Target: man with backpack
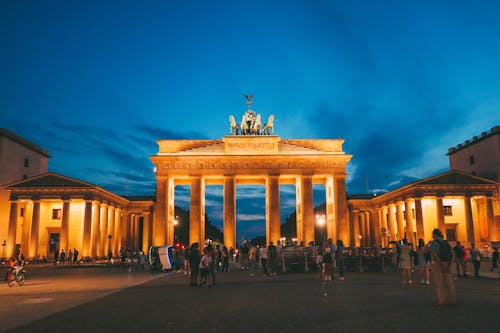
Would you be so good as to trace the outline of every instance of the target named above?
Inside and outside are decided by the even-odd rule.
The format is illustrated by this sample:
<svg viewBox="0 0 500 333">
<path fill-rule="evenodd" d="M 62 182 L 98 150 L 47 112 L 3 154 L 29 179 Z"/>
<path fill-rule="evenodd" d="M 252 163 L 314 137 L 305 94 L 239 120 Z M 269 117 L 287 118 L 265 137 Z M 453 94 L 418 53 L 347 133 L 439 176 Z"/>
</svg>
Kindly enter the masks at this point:
<svg viewBox="0 0 500 333">
<path fill-rule="evenodd" d="M 434 305 L 437 306 L 449 306 L 455 304 L 456 300 L 455 290 L 451 272 L 452 255 L 452 251 L 451 247 L 447 241 L 443 239 L 443 235 L 439 229 L 434 229 L 432 234 L 434 239 L 430 244 L 430 248 L 432 260 L 432 273 L 436 298 Z"/>
</svg>

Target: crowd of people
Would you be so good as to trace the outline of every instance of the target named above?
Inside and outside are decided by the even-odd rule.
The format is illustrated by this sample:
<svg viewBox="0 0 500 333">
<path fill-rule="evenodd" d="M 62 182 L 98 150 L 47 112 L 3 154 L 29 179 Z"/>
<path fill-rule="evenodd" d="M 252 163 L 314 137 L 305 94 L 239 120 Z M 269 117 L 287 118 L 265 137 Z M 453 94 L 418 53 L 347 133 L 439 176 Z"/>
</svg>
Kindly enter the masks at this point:
<svg viewBox="0 0 500 333">
<path fill-rule="evenodd" d="M 467 249 L 458 241 L 454 247 L 452 248 L 448 241 L 444 240 L 442 232 L 438 229 L 433 229 L 433 240 L 425 244 L 422 239 L 418 239 L 418 245 L 415 249 L 405 238 L 397 248 L 397 261 L 402 274 L 402 284 L 413 284 L 412 273 L 416 271 L 421 284 L 430 284 L 429 276 L 432 274 L 432 280 L 435 291 L 435 306 L 447 306 L 454 305 L 456 301 L 454 282 L 452 274 L 453 268 L 453 263 L 455 263 L 456 273 L 457 278 L 462 277 L 468 277 L 467 268 L 467 260 L 472 263 L 474 271 L 474 277 L 479 278 L 479 274 L 481 262 L 481 256 L 480 252 L 476 247 L 475 243 L 471 243 L 471 248 Z M 492 271 L 498 270 L 498 249 L 494 247 L 492 257 Z"/>
<path fill-rule="evenodd" d="M 201 248 L 199 243 L 194 243 L 178 255 L 184 255 L 184 274 L 189 275 L 190 286 L 195 287 L 211 287 L 216 285 L 216 273 L 228 272 L 230 267 L 248 271 L 250 277 L 255 277 L 258 270 L 262 270 L 263 276 L 276 276 L 280 273 L 284 272 L 284 245 L 278 240 L 275 246 L 272 241 L 266 246 L 260 245 L 248 241 L 244 242 L 238 249 L 228 248 L 223 245 L 218 245 L 208 244 Z M 344 259 L 344 244 L 339 240 L 335 243 L 330 239 L 317 246 L 316 267 L 321 267 L 324 263 L 329 273 L 330 279 L 333 277 L 333 268 L 338 266 L 339 274 L 339 281 L 344 279 L 343 261 Z M 301 244 L 295 247 L 304 246 Z"/>
</svg>

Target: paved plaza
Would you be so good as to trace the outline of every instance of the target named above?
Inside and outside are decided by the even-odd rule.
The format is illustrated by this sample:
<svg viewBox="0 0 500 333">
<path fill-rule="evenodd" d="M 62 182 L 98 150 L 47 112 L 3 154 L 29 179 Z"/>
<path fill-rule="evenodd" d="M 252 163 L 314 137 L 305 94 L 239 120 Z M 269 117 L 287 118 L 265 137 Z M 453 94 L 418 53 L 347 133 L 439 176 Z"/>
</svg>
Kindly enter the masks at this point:
<svg viewBox="0 0 500 333">
<path fill-rule="evenodd" d="M 485 277 L 478 279 L 469 278 L 456 280 L 458 305 L 448 308 L 435 308 L 431 306 L 433 295 L 431 286 L 422 285 L 401 285 L 399 272 L 377 273 L 347 273 L 345 281 L 335 281 L 329 285 L 327 297 L 323 296 L 318 276 L 313 273 L 286 274 L 275 277 L 265 277 L 260 274 L 252 278 L 244 270 L 218 274 L 216 287 L 209 288 L 189 288 L 187 278 L 183 273 L 153 274 L 121 268 L 91 268 L 29 267 L 26 286 L 9 288 L 5 283 L 0 284 L 0 316 L 2 324 L 0 331 L 19 332 L 204 332 L 452 332 L 499 332 L 500 280 L 493 273 L 487 273 L 487 263 L 484 269 Z"/>
</svg>

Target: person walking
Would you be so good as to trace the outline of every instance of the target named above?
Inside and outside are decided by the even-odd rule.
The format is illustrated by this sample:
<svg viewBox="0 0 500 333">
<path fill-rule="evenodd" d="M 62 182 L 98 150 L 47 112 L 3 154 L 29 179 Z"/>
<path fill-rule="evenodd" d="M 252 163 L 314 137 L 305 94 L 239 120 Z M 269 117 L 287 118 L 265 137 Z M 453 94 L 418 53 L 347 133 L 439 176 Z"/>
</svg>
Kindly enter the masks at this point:
<svg viewBox="0 0 500 333">
<path fill-rule="evenodd" d="M 402 274 L 402 284 L 412 284 L 411 271 L 413 267 L 413 265 L 411 257 L 412 248 L 407 242 L 407 238 L 403 238 L 403 243 L 400 247 L 400 252 L 399 261 L 400 267 Z"/>
<path fill-rule="evenodd" d="M 475 242 L 471 243 L 470 256 L 472 264 L 473 262 L 474 270 L 474 276 L 477 278 L 479 278 L 479 274 L 481 259 L 479 250 L 475 247 Z"/>
<path fill-rule="evenodd" d="M 461 243 L 457 241 L 456 245 L 453 249 L 455 259 L 457 276 L 460 277 L 462 276 L 465 277 L 467 276 L 467 270 L 465 262 L 465 250 Z"/>
<path fill-rule="evenodd" d="M 434 229 L 432 234 L 434 239 L 430 244 L 430 249 L 432 260 L 432 271 L 433 283 L 435 290 L 435 306 L 445 306 L 454 305 L 456 302 L 456 297 L 454 284 L 451 273 L 452 251 L 448 242 L 443 239 L 443 235 L 439 229 Z"/>
</svg>

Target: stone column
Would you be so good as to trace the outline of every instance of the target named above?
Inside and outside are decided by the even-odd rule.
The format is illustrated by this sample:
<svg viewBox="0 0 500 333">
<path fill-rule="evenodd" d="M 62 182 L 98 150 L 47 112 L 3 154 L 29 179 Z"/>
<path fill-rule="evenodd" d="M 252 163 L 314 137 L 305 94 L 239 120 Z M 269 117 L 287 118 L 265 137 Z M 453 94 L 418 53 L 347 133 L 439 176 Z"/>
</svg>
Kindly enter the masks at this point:
<svg viewBox="0 0 500 333">
<path fill-rule="evenodd" d="M 425 239 L 424 230 L 424 223 L 423 218 L 422 203 L 421 198 L 416 198 L 415 201 L 415 205 L 416 225 L 417 239 Z M 419 243 L 415 239 L 413 245 L 415 246 Z"/>
<path fill-rule="evenodd" d="M 64 201 L 63 199 L 62 218 L 61 223 L 60 244 L 60 249 L 64 249 L 66 253 L 67 251 L 68 253 L 69 245 L 69 231 L 70 209 L 70 200 L 66 199 Z"/>
<path fill-rule="evenodd" d="M 106 257 L 107 255 L 107 245 L 109 241 L 108 240 L 108 205 L 106 204 L 102 204 L 101 206 L 101 210 L 100 214 L 101 218 L 100 225 L 100 238 L 98 255 L 101 257 Z"/>
<path fill-rule="evenodd" d="M 100 239 L 100 221 L 101 217 L 100 206 L 101 206 L 100 202 L 94 202 L 93 207 L 92 229 L 91 248 L 91 255 L 92 257 L 96 257 L 98 256 L 98 252 Z"/>
<path fill-rule="evenodd" d="M 441 196 L 437 196 L 436 198 L 436 202 L 437 222 L 437 228 L 445 235 L 446 233 L 445 218 L 444 214 L 443 197 Z"/>
<path fill-rule="evenodd" d="M 350 238 L 353 240 L 353 246 L 358 247 L 360 247 L 360 241 L 359 237 L 360 233 L 360 218 L 359 211 L 357 210 L 353 210 L 352 213 L 353 237 Z"/>
<path fill-rule="evenodd" d="M 151 232 L 151 215 L 149 212 L 145 212 L 147 213 L 144 213 L 143 228 L 142 249 L 143 250 L 146 255 L 150 246 Z"/>
<path fill-rule="evenodd" d="M 8 230 L 7 240 L 6 247 L 6 253 L 5 253 L 7 258 L 13 257 L 14 255 L 16 241 L 17 223 L 17 211 L 18 205 L 16 200 L 10 202 L 10 210 Z"/>
<path fill-rule="evenodd" d="M 303 222 L 303 212 L 302 193 L 303 189 L 302 188 L 302 182 L 300 177 L 296 177 L 296 181 L 296 233 L 297 243 L 299 244 L 304 241 Z"/>
<path fill-rule="evenodd" d="M 115 208 L 114 221 L 114 226 L 113 247 L 113 251 L 115 254 L 119 254 L 120 249 L 121 245 L 121 231 L 120 233 L 121 227 L 121 220 L 122 210 L 118 207 Z"/>
<path fill-rule="evenodd" d="M 411 199 L 406 199 L 405 202 L 405 210 L 406 230 L 406 237 L 408 241 L 409 242 L 413 242 L 411 243 L 415 244 L 414 239 L 414 231 L 413 217 L 411 205 Z"/>
<path fill-rule="evenodd" d="M 326 237 L 327 239 L 331 238 L 335 242 L 339 238 L 339 234 L 336 221 L 335 212 L 335 179 L 333 175 L 329 175 L 326 179 L 325 185 L 326 195 Z M 351 230 L 350 226 L 350 221 L 348 221 L 348 233 L 350 234 Z M 351 237 L 349 235 L 348 240 L 351 240 Z"/>
<path fill-rule="evenodd" d="M 91 240 L 92 218 L 92 201 L 90 200 L 86 200 L 85 203 L 84 219 L 83 234 L 83 246 L 82 255 L 83 257 L 87 257 L 91 256 Z"/>
<path fill-rule="evenodd" d="M 190 202 L 190 245 L 197 241 L 202 247 L 205 240 L 204 223 L 205 225 L 204 212 L 204 197 L 205 193 L 204 188 L 204 182 L 201 176 L 193 176 L 191 179 Z"/>
<path fill-rule="evenodd" d="M 156 201 L 154 214 L 153 225 L 153 246 L 160 246 L 165 245 L 166 237 L 165 239 L 166 233 L 167 209 L 167 178 L 157 176 Z"/>
<path fill-rule="evenodd" d="M 391 231 L 390 238 L 391 236 L 393 240 L 398 240 L 399 238 L 399 234 L 398 236 L 399 231 L 396 220 L 397 216 L 397 202 L 396 204 L 392 203 L 389 203 L 388 208 L 388 219 L 389 227 Z M 396 208 L 396 216 L 394 213 L 394 208 Z M 401 224 L 402 226 L 402 221 Z"/>
<path fill-rule="evenodd" d="M 130 239 L 128 239 L 128 234 L 130 226 L 130 221 L 132 218 L 133 214 L 126 211 L 126 212 L 123 213 L 121 221 L 121 227 L 120 231 L 121 237 L 121 247 L 125 248 L 126 249 L 130 247 Z"/>
<path fill-rule="evenodd" d="M 360 242 L 360 246 L 366 246 L 366 237 L 367 239 L 366 232 L 366 215 L 364 211 L 361 211 L 360 214 L 360 233 L 361 237 Z"/>
<path fill-rule="evenodd" d="M 29 253 L 29 244 L 31 228 L 31 224 L 33 211 L 33 206 L 32 202 L 27 203 L 29 204 L 25 204 L 24 208 L 25 208 L 24 212 L 23 221 L 22 235 L 21 244 L 21 252 L 25 254 L 25 255 Z M 13 246 L 13 250 L 14 252 L 14 248 Z"/>
<path fill-rule="evenodd" d="M 366 234 L 365 241 L 365 246 L 371 246 L 372 239 L 371 230 L 371 226 L 372 222 L 371 219 L 371 215 L 369 211 L 365 211 L 365 236 Z"/>
<path fill-rule="evenodd" d="M 174 238 L 175 227 L 174 223 L 175 217 L 175 181 L 173 177 L 169 177 L 167 181 L 167 234 L 166 239 L 168 245 L 174 244 Z M 201 233 L 203 236 L 203 242 L 205 239 L 205 184 L 202 179 L 201 186 Z M 191 208 L 190 215 L 194 212 Z"/>
<path fill-rule="evenodd" d="M 229 250 L 232 246 L 234 250 L 236 247 L 236 190 L 235 179 L 234 175 L 229 175 L 224 177 L 224 191 L 223 195 L 224 205 L 224 223 L 223 221 L 224 244 Z"/>
<path fill-rule="evenodd" d="M 401 202 L 397 202 L 396 205 L 396 213 L 397 235 L 396 240 L 401 240 L 405 238 L 404 227 L 404 219 L 402 207 L 403 203 Z"/>
<path fill-rule="evenodd" d="M 303 175 L 300 179 L 301 194 L 300 198 L 302 227 L 303 234 L 302 239 L 304 245 L 308 245 L 310 241 L 314 241 L 314 224 L 315 222 L 313 206 L 312 175 Z M 299 238 L 299 236 L 296 237 Z"/>
<path fill-rule="evenodd" d="M 112 236 L 111 240 L 108 240 L 106 247 L 106 251 L 105 252 L 111 251 L 114 257 L 117 254 L 114 247 L 116 235 L 115 232 L 115 219 L 116 215 L 115 210 L 116 210 L 115 206 L 111 205 L 108 208 L 108 234 Z"/>
<path fill-rule="evenodd" d="M 371 213 L 373 225 L 372 231 L 372 242 L 373 246 L 382 246 L 381 228 L 380 223 L 380 209 L 376 208 L 374 212 L 372 211 Z"/>
<path fill-rule="evenodd" d="M 489 240 L 492 241 L 498 241 L 499 239 L 498 232 L 496 229 L 494 217 L 493 203 L 493 199 L 490 195 L 485 198 L 486 203 L 485 208 L 486 206 L 486 215 L 488 228 Z"/>
<path fill-rule="evenodd" d="M 465 210 L 466 228 L 467 240 L 469 242 L 475 242 L 475 233 L 474 228 L 472 211 L 471 202 L 471 197 L 469 196 L 465 196 L 463 197 Z"/>
<path fill-rule="evenodd" d="M 40 200 L 34 200 L 33 203 L 34 203 L 31 227 L 30 239 L 29 254 L 29 258 L 36 258 L 36 257 L 38 253 L 39 231 L 40 217 Z"/>
<path fill-rule="evenodd" d="M 337 239 L 341 239 L 344 243 L 347 243 L 350 237 L 349 232 L 347 216 L 347 207 L 346 188 L 345 175 L 335 175 L 334 196 L 336 205 L 336 209 L 335 222 L 337 226 Z"/>
<path fill-rule="evenodd" d="M 266 182 L 266 244 L 268 245 L 271 240 L 275 245 L 276 245 L 281 235 L 280 232 L 280 194 L 279 179 L 277 175 L 268 175 Z"/>
<path fill-rule="evenodd" d="M 133 236 L 133 228 L 136 221 L 136 216 L 138 216 L 134 213 L 130 214 L 129 215 L 126 225 L 126 240 L 127 248 L 131 248 L 131 249 L 135 247 Z"/>
</svg>

